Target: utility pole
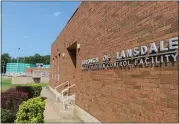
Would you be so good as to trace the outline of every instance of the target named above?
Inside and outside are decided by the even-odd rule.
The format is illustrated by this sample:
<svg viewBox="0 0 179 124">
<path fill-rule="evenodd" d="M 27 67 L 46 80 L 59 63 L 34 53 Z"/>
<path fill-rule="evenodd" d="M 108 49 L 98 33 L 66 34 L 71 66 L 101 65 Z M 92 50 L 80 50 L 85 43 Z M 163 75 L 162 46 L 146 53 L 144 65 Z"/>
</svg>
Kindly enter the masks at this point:
<svg viewBox="0 0 179 124">
<path fill-rule="evenodd" d="M 17 63 L 16 76 L 17 76 L 18 71 L 18 67 L 19 57 L 17 55 Z M 18 48 L 18 53 L 20 49 L 21 48 Z"/>
<path fill-rule="evenodd" d="M 3 62 L 3 73 L 2 71 L 3 75 L 5 71 L 4 72 L 5 62 L 6 61 L 2 60 Z"/>
</svg>

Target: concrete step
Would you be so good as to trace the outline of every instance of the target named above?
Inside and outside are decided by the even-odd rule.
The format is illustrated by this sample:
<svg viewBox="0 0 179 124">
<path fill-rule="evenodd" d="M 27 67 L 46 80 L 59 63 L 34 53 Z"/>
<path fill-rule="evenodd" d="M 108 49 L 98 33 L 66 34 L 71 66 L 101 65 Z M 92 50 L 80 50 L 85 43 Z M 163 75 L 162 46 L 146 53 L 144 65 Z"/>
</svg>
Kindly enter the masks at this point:
<svg viewBox="0 0 179 124">
<path fill-rule="evenodd" d="M 67 108 L 66 110 L 71 113 L 75 113 L 74 112 L 76 105 L 77 104 L 69 104 L 68 103 Z"/>
<path fill-rule="evenodd" d="M 76 102 L 72 101 L 68 100 L 70 101 L 65 101 L 65 106 L 66 110 L 63 111 L 73 112 L 73 111 L 75 107 L 75 103 Z M 60 102 L 56 102 L 56 106 L 57 104 L 60 109 L 64 109 L 63 104 L 61 101 Z"/>
<path fill-rule="evenodd" d="M 64 110 L 61 102 L 57 103 L 56 104 L 55 95 L 51 92 L 50 92 L 48 88 L 43 88 L 42 93 L 41 91 L 41 96 L 48 98 L 45 101 L 45 105 L 44 118 L 45 116 L 44 121 L 47 122 L 60 122 L 58 123 L 63 122 L 82 122 L 77 116 L 73 115 L 74 114 L 70 112 L 72 111 L 66 111 Z M 71 109 L 69 106 L 69 110 Z"/>
<path fill-rule="evenodd" d="M 50 115 L 48 114 L 55 113 L 57 114 L 53 114 L 50 116 L 45 116 L 45 122 L 82 122 L 79 118 L 75 116 L 71 113 L 68 111 L 64 111 L 59 104 L 53 104 L 53 111 L 51 111 L 51 113 L 48 112 L 50 111 L 46 111 L 45 110 L 44 115 Z"/>
</svg>

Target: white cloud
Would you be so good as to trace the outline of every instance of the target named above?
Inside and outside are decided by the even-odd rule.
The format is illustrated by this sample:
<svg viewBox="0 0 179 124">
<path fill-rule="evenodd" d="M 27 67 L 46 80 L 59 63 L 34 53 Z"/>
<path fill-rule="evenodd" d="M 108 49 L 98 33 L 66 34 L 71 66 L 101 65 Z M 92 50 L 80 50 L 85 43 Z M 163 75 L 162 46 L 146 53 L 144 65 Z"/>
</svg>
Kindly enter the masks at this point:
<svg viewBox="0 0 179 124">
<path fill-rule="evenodd" d="M 54 16 L 58 16 L 62 13 L 60 12 L 54 12 L 53 14 Z"/>
</svg>

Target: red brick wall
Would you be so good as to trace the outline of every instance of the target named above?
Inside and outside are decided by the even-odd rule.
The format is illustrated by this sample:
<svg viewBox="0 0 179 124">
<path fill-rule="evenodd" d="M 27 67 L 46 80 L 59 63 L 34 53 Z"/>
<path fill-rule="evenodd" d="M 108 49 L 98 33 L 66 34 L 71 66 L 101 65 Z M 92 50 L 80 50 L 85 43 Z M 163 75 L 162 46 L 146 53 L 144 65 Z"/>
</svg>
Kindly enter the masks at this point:
<svg viewBox="0 0 179 124">
<path fill-rule="evenodd" d="M 137 46 L 150 44 L 152 42 L 158 42 L 161 40 L 167 41 L 169 38 L 178 36 L 178 2 L 82 2 L 77 11 L 52 45 L 51 58 L 51 68 L 52 74 L 60 73 L 60 81 L 50 78 L 50 84 L 53 88 L 63 82 L 69 79 L 72 84 L 76 84 L 76 103 L 82 108 L 98 119 L 103 122 L 178 122 L 178 65 L 177 61 L 173 66 L 170 62 L 167 66 L 162 65 L 162 67 L 135 68 L 129 69 L 118 69 L 90 71 L 82 71 L 81 66 L 81 61 L 90 58 L 101 57 L 106 53 L 113 53 L 128 49 Z M 80 51 L 77 52 L 77 67 L 75 68 L 69 55 L 67 48 L 75 42 L 80 43 Z M 61 55 L 65 53 L 64 57 Z"/>
<path fill-rule="evenodd" d="M 30 68 L 26 68 L 26 73 L 31 73 L 32 71 L 32 69 Z"/>
<path fill-rule="evenodd" d="M 50 69 L 48 68 L 39 68 L 35 67 L 33 68 L 26 68 L 26 72 L 28 72 L 28 73 L 33 71 L 36 70 L 40 70 L 44 71 L 49 72 Z"/>
</svg>

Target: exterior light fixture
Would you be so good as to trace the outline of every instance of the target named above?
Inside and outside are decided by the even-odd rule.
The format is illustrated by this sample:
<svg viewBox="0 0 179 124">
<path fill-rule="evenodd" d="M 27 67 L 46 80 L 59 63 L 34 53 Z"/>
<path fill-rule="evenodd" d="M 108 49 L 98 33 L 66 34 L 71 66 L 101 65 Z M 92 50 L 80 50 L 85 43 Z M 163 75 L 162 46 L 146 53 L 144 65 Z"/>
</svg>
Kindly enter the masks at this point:
<svg viewBox="0 0 179 124">
<path fill-rule="evenodd" d="M 77 49 L 80 49 L 80 44 L 77 44 Z"/>
<path fill-rule="evenodd" d="M 63 53 L 62 56 L 65 57 L 65 53 Z"/>
</svg>

